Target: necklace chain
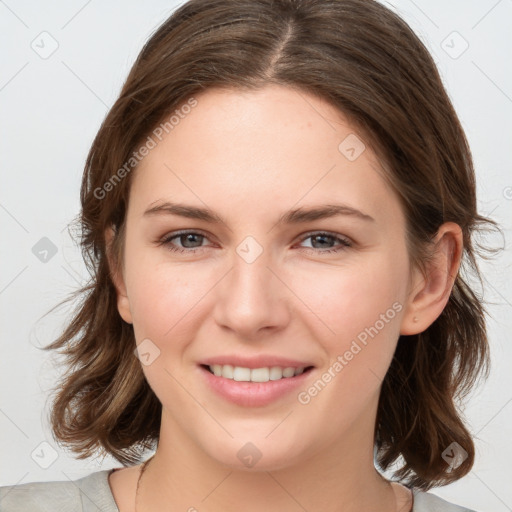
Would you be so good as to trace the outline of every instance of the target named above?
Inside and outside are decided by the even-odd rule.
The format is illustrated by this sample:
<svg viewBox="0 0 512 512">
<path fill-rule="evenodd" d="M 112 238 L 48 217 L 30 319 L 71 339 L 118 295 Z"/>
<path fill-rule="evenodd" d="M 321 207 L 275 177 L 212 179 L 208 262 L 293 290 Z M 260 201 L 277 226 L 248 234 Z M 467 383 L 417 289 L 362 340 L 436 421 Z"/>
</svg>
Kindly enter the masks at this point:
<svg viewBox="0 0 512 512">
<path fill-rule="evenodd" d="M 137 482 L 136 491 L 135 501 L 134 508 L 135 512 L 137 512 L 137 499 L 139 490 L 139 486 L 141 481 L 142 474 L 143 474 L 148 464 L 154 456 L 155 455 L 153 455 L 142 464 L 141 468 Z"/>
</svg>

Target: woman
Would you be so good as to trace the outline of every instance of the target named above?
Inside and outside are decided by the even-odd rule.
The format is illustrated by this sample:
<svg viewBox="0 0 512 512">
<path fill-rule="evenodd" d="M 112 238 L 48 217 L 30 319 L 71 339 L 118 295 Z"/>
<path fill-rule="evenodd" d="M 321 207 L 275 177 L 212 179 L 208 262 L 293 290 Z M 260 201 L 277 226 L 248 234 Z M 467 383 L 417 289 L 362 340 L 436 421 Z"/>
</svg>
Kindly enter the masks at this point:
<svg viewBox="0 0 512 512">
<path fill-rule="evenodd" d="M 121 93 L 98 132 L 87 159 L 82 185 L 82 245 L 93 276 L 74 318 L 60 338 L 46 348 L 66 354 L 71 370 L 56 389 L 51 418 L 55 438 L 85 459 L 98 450 L 112 455 L 126 467 L 96 472 L 74 482 L 31 483 L 0 490 L 4 510 L 41 510 L 56 503 L 73 510 L 133 511 L 166 510 L 392 511 L 465 510 L 425 491 L 458 480 L 469 472 L 474 462 L 474 445 L 454 401 L 470 388 L 489 360 L 483 306 L 462 275 L 463 264 L 478 277 L 472 236 L 482 225 L 495 223 L 477 213 L 474 171 L 466 138 L 429 53 L 404 21 L 377 2 L 366 0 L 315 1 L 311 0 L 191 0 L 178 9 L 149 40 L 132 68 Z M 155 449 L 154 455 L 141 465 L 145 449 Z M 381 474 L 394 469 L 393 482 Z"/>
</svg>

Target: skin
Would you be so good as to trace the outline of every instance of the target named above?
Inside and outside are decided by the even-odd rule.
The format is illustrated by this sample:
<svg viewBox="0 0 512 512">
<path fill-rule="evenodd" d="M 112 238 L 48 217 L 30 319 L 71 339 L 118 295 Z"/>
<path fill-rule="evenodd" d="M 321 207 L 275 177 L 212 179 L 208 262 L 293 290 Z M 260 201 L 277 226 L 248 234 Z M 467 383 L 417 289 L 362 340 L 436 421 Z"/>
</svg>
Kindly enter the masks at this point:
<svg viewBox="0 0 512 512">
<path fill-rule="evenodd" d="M 335 107 L 311 95 L 281 86 L 268 86 L 256 92 L 210 89 L 197 96 L 198 105 L 146 156 L 134 174 L 130 192 L 122 268 L 113 268 L 120 316 L 133 325 L 137 344 L 148 337 L 161 354 L 142 370 L 163 407 L 159 446 L 141 481 L 136 510 L 187 510 L 237 512 L 322 510 L 326 512 L 376 510 L 387 512 L 410 509 L 410 495 L 404 487 L 392 485 L 376 472 L 373 462 L 373 433 L 381 381 L 388 369 L 399 335 L 422 332 L 440 315 L 448 300 L 460 262 L 463 238 L 459 225 L 444 223 L 437 234 L 437 252 L 426 276 L 410 266 L 405 243 L 405 219 L 398 197 L 383 179 L 379 162 L 369 146 L 352 162 L 337 147 L 351 133 L 364 140 Z M 396 302 L 402 308 L 308 404 L 300 404 L 295 391 L 264 407 L 247 408 L 225 401 L 205 385 L 197 366 L 205 357 L 228 354 L 275 354 L 312 362 L 315 367 L 302 391 L 320 378 L 366 327 L 372 326 Z M 277 225 L 278 216 L 292 208 L 324 205 L 328 203 L 345 203 L 375 218 L 371 223 L 349 216 L 339 216 L 293 225 Z M 172 215 L 143 215 L 146 209 L 167 200 L 211 209 L 225 220 L 218 224 Z M 134 511 L 135 491 L 140 465 L 110 474 L 110 485 L 121 512 Z M 250 264 L 237 254 L 236 247 L 250 234 L 264 251 Z M 263 454 L 252 468 L 246 467 L 236 454 L 249 441 Z M 166 246 L 158 243 L 167 235 L 182 229 L 199 230 L 206 238 L 175 238 Z M 326 232 L 349 239 L 353 246 L 344 248 L 336 239 L 308 237 L 313 232 Z M 195 253 L 171 252 L 170 245 L 187 250 L 202 247 Z M 112 231 L 106 230 L 107 243 L 112 240 Z M 321 254 L 332 247 L 340 251 Z"/>
</svg>

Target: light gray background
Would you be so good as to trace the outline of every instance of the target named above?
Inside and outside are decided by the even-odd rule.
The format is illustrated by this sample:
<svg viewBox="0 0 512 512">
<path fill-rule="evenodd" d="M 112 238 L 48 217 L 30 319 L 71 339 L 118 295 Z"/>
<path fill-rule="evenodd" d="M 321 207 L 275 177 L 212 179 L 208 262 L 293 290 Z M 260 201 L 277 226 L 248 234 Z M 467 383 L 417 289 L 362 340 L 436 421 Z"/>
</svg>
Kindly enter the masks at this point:
<svg viewBox="0 0 512 512">
<path fill-rule="evenodd" d="M 97 470 L 120 466 L 114 459 L 78 461 L 54 443 L 44 419 L 48 390 L 62 370 L 50 362 L 51 355 L 36 348 L 47 344 L 59 334 L 69 310 L 67 306 L 48 316 L 42 316 L 85 280 L 86 274 L 80 254 L 67 233 L 67 223 L 79 212 L 79 186 L 85 158 L 96 131 L 118 94 L 133 61 L 147 38 L 178 4 L 170 1 L 68 1 L 44 2 L 0 0 L 0 31 L 3 35 L 0 87 L 1 128 L 0 147 L 1 162 L 0 221 L 2 229 L 0 299 L 2 357 L 0 361 L 1 390 L 0 415 L 0 486 L 35 481 L 75 479 Z M 511 0 L 416 0 L 398 0 L 386 4 L 399 12 L 431 50 L 467 134 L 472 149 L 477 175 L 480 212 L 497 220 L 503 227 L 507 248 L 492 264 L 482 263 L 486 286 L 485 300 L 492 302 L 488 323 L 493 363 L 491 378 L 471 395 L 466 411 L 470 426 L 477 439 L 477 459 L 473 471 L 458 483 L 434 490 L 437 495 L 483 512 L 512 511 L 511 431 L 512 419 L 512 379 L 510 374 L 512 313 L 510 232 L 512 215 L 512 146 Z M 55 245 L 56 255 L 34 254 L 32 248 L 45 236 Z M 502 239 L 491 237 L 486 241 L 500 246 Z"/>
</svg>

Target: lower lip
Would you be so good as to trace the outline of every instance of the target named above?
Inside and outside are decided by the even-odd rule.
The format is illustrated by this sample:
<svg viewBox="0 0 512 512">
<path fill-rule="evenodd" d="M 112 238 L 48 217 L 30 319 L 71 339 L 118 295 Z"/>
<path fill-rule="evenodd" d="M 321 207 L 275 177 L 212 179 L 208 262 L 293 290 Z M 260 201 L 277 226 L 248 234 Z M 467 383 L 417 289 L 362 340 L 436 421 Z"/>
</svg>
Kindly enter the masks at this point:
<svg viewBox="0 0 512 512">
<path fill-rule="evenodd" d="M 262 407 L 280 398 L 301 386 L 309 376 L 313 367 L 299 375 L 261 383 L 238 381 L 216 376 L 203 366 L 199 366 L 200 369 L 208 385 L 219 395 L 231 402 L 240 406 L 247 407 Z"/>
</svg>

